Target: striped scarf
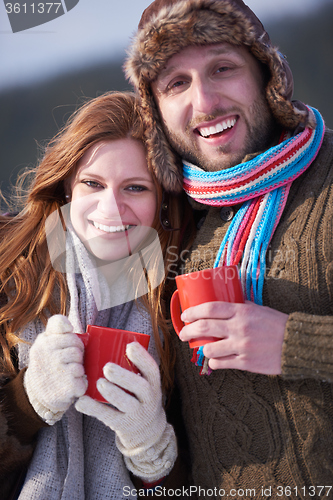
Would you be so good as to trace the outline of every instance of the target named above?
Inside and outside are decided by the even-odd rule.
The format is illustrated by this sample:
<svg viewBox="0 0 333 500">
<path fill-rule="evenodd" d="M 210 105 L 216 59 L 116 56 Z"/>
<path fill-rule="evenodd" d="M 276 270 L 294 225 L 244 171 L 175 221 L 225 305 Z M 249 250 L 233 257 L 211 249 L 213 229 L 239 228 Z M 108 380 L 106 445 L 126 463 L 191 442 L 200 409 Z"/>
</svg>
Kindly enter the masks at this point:
<svg viewBox="0 0 333 500">
<path fill-rule="evenodd" d="M 309 111 L 313 113 L 317 123 L 315 128 L 306 127 L 303 131 L 290 138 L 285 138 L 277 146 L 273 147 L 251 160 L 225 170 L 214 172 L 207 172 L 187 162 L 183 162 L 184 190 L 191 197 L 200 203 L 213 206 L 228 206 L 243 203 L 230 225 L 219 249 L 214 266 L 235 264 L 240 266 L 240 276 L 245 297 L 249 300 L 262 305 L 262 295 L 266 264 L 266 254 L 268 246 L 281 217 L 292 182 L 304 172 L 316 158 L 322 143 L 325 127 L 322 117 L 316 109 L 309 107 Z"/>
</svg>

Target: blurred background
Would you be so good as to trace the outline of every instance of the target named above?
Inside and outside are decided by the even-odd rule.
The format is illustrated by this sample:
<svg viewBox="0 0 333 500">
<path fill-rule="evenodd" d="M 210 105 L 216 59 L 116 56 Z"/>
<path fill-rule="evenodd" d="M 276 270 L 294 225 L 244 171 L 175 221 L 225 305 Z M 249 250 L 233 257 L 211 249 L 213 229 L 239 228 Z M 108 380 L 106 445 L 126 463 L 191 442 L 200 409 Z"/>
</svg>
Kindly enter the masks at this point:
<svg viewBox="0 0 333 500">
<path fill-rule="evenodd" d="M 64 123 L 68 117 L 86 98 L 94 97 L 106 91 L 131 89 L 123 77 L 122 66 L 130 39 L 136 30 L 142 11 L 150 4 L 150 0 L 80 0 L 76 6 L 61 16 L 48 23 L 16 33 L 12 33 L 5 6 L 6 0 L 0 6 L 0 170 L 0 188 L 6 192 L 22 169 L 36 164 L 41 155 L 42 148 Z M 261 20 L 273 41 L 287 57 L 293 71 L 295 83 L 294 97 L 319 109 L 324 117 L 327 126 L 333 129 L 333 102 L 332 98 L 333 78 L 333 0 L 245 0 Z"/>
</svg>

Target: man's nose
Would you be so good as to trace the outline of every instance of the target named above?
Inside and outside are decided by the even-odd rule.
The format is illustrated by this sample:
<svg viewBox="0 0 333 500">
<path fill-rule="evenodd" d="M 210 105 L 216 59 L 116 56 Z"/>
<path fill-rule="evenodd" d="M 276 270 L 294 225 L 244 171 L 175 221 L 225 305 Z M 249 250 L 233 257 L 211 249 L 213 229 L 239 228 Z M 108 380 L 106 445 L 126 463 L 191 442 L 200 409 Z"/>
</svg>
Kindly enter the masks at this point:
<svg viewBox="0 0 333 500">
<path fill-rule="evenodd" d="M 191 97 L 193 110 L 201 114 L 211 114 L 218 105 L 219 99 L 218 93 L 211 83 L 206 79 L 198 77 L 193 79 L 191 87 Z"/>
<path fill-rule="evenodd" d="M 115 190 L 108 188 L 103 190 L 100 194 L 100 198 L 98 204 L 98 209 L 101 214 L 106 218 L 111 219 L 117 219 L 121 220 L 121 215 L 123 215 L 125 211 L 125 205 L 120 194 Z"/>
</svg>

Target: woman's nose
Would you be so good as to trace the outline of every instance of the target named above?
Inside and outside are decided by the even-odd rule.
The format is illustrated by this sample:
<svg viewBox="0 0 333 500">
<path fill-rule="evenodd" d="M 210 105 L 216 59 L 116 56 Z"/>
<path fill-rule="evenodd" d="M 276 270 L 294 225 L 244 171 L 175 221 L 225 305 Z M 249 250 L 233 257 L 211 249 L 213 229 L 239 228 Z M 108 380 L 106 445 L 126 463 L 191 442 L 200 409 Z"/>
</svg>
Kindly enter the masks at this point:
<svg viewBox="0 0 333 500">
<path fill-rule="evenodd" d="M 111 188 L 107 188 L 100 192 L 100 195 L 98 203 L 98 209 L 101 214 L 106 218 L 111 219 L 117 219 L 121 220 L 121 216 L 125 213 L 125 205 L 120 196 L 116 191 Z"/>
</svg>

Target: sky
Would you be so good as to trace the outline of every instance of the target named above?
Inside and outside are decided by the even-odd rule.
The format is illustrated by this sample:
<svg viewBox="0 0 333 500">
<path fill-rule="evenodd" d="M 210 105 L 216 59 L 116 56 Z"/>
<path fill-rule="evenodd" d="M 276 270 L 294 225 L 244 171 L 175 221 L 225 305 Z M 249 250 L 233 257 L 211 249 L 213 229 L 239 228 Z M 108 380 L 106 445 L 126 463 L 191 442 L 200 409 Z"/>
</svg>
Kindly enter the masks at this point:
<svg viewBox="0 0 333 500">
<path fill-rule="evenodd" d="M 45 24 L 19 32 L 13 33 L 6 11 L 5 5 L 11 3 L 6 0 L 0 3 L 0 63 L 1 67 L 0 82 L 0 90 L 15 86 L 28 84 L 69 70 L 83 67 L 84 65 L 125 56 L 125 49 L 135 31 L 142 12 L 150 4 L 150 0 L 79 0 L 77 5 L 63 15 Z M 280 18 L 286 15 L 301 15 L 307 13 L 332 0 L 247 0 L 246 2 L 264 23 L 268 20 Z M 25 4 L 21 1 L 21 5 L 32 5 L 35 0 L 30 0 Z M 65 0 L 56 0 L 62 4 L 66 12 Z M 39 4 L 40 0 L 36 0 L 35 4 Z"/>
</svg>

